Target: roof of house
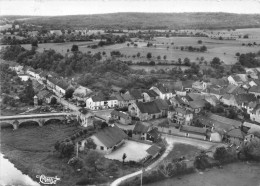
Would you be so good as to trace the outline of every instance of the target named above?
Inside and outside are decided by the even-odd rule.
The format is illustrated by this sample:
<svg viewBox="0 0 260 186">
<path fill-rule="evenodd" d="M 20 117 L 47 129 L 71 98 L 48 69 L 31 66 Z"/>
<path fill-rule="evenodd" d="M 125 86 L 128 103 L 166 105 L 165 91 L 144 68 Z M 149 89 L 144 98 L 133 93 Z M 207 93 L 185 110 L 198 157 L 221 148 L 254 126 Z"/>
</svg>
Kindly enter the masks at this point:
<svg viewBox="0 0 260 186">
<path fill-rule="evenodd" d="M 159 139 L 158 138 L 160 135 L 157 128 L 154 128 L 152 129 L 147 133 L 155 139 Z"/>
<path fill-rule="evenodd" d="M 243 81 L 240 76 L 236 75 L 232 75 L 231 77 L 237 82 L 243 82 Z"/>
<path fill-rule="evenodd" d="M 133 132 L 142 133 L 147 133 L 149 131 L 150 127 L 148 123 L 146 123 L 139 121 L 138 123 L 137 121 L 133 130 Z"/>
<path fill-rule="evenodd" d="M 247 103 L 253 102 L 257 101 L 257 99 L 254 94 L 245 93 L 247 94 L 243 94 L 235 95 L 235 98 L 238 104 Z"/>
<path fill-rule="evenodd" d="M 89 96 L 93 91 L 87 88 L 88 87 L 78 86 L 80 87 L 76 88 L 73 94 L 73 96 L 75 96 L 83 98 Z"/>
<path fill-rule="evenodd" d="M 127 93 L 121 94 L 121 96 L 125 102 L 126 101 L 135 100 L 135 98 L 134 97 L 130 95 L 129 91 L 125 92 Z"/>
<path fill-rule="evenodd" d="M 233 94 L 241 94 L 246 93 L 246 90 L 245 90 L 240 87 L 230 84 L 225 90 L 226 93 Z"/>
<path fill-rule="evenodd" d="M 169 103 L 165 100 L 159 99 L 154 100 L 155 103 L 159 109 L 160 110 L 167 110 L 169 107 Z"/>
<path fill-rule="evenodd" d="M 233 98 L 234 100 L 234 95 L 230 94 L 224 94 L 221 99 L 230 100 Z"/>
<path fill-rule="evenodd" d="M 161 111 L 158 107 L 155 101 L 150 101 L 152 102 L 144 102 L 146 103 L 141 102 L 137 102 L 136 104 L 139 109 L 141 113 L 145 113 L 152 114 L 160 113 Z"/>
<path fill-rule="evenodd" d="M 194 101 L 190 101 L 189 103 L 190 107 L 194 109 L 199 108 L 203 108 L 207 102 L 208 101 L 202 100 L 198 100 Z"/>
<path fill-rule="evenodd" d="M 111 117 L 113 115 L 121 117 L 125 119 L 128 119 L 129 118 L 129 114 L 128 114 L 125 112 L 114 110 L 111 112 Z"/>
<path fill-rule="evenodd" d="M 205 96 L 199 93 L 189 93 L 188 92 L 187 97 L 190 97 L 193 101 L 200 100 L 204 99 L 205 97 Z"/>
<path fill-rule="evenodd" d="M 138 99 L 142 99 L 143 98 L 142 93 L 142 91 L 138 89 L 132 89 L 130 90 L 129 91 L 130 95 L 135 99 L 137 100 Z"/>
<path fill-rule="evenodd" d="M 258 103 L 254 108 L 252 111 L 253 114 L 256 114 L 256 111 L 260 109 L 260 104 Z"/>
<path fill-rule="evenodd" d="M 187 81 L 182 81 L 182 84 L 183 88 L 192 88 L 192 84 L 195 82 L 192 80 L 185 80 Z"/>
<path fill-rule="evenodd" d="M 117 144 L 127 137 L 127 135 L 120 129 L 116 126 L 112 126 L 114 127 L 107 127 L 102 129 L 98 132 L 93 135 L 94 136 L 103 143 L 106 147 L 110 148 Z"/>
<path fill-rule="evenodd" d="M 260 93 L 260 86 L 254 86 L 250 88 L 249 91 L 250 92 L 256 93 Z"/>
<path fill-rule="evenodd" d="M 239 128 L 235 128 L 233 129 L 232 129 L 227 132 L 227 136 L 237 138 L 244 139 L 244 138 L 246 134 Z"/>
<path fill-rule="evenodd" d="M 176 109 L 175 107 L 175 111 L 178 113 L 182 113 L 180 114 L 186 115 L 189 111 L 184 109 L 184 108 L 177 107 Z"/>
<path fill-rule="evenodd" d="M 207 130 L 206 128 L 194 127 L 195 126 L 182 125 L 180 129 L 180 131 L 183 131 L 189 133 L 193 133 L 197 134 L 206 135 L 207 131 Z"/>
<path fill-rule="evenodd" d="M 57 86 L 65 90 L 70 86 L 65 80 L 61 79 L 60 80 L 56 82 L 56 86 Z"/>
<path fill-rule="evenodd" d="M 155 97 L 160 96 L 153 90 L 143 90 L 144 93 L 146 93 L 151 97 Z"/>
<path fill-rule="evenodd" d="M 160 90 L 161 93 L 165 94 L 166 93 L 170 93 L 170 89 L 166 86 L 163 84 L 160 83 L 155 86 L 156 87 Z"/>
<path fill-rule="evenodd" d="M 242 122 L 237 120 L 230 119 L 225 117 L 210 113 L 207 113 L 205 117 L 207 119 L 214 124 L 215 127 L 218 128 L 224 129 L 226 131 L 230 130 L 230 128 L 235 128 L 233 127 L 237 128 L 241 126 L 242 124 Z"/>
<path fill-rule="evenodd" d="M 158 153 L 159 153 L 161 149 L 162 148 L 158 146 L 154 144 L 155 145 L 153 145 L 145 151 L 149 154 L 149 155 L 154 156 Z"/>
<path fill-rule="evenodd" d="M 43 91 L 39 91 L 39 94 L 38 92 L 37 96 L 39 99 L 48 98 L 52 96 L 53 94 L 47 90 L 41 90 Z"/>
</svg>

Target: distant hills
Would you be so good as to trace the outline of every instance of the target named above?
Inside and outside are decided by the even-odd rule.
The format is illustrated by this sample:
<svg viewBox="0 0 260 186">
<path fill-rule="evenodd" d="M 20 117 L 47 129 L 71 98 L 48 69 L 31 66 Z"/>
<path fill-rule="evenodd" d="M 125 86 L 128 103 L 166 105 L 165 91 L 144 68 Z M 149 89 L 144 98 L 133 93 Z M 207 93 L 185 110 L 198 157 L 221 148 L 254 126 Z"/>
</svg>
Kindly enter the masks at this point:
<svg viewBox="0 0 260 186">
<path fill-rule="evenodd" d="M 243 28 L 260 27 L 260 14 L 242 14 L 220 13 L 112 13 L 110 14 L 80 15 L 56 16 L 39 16 L 35 17 L 31 16 L 28 16 L 28 19 L 22 19 L 27 17 L 25 16 L 9 16 L 9 18 L 36 25 L 41 25 L 51 29 L 58 29 L 71 27 L 73 29 L 79 28 L 98 29 L 210 29 L 233 28 Z"/>
</svg>

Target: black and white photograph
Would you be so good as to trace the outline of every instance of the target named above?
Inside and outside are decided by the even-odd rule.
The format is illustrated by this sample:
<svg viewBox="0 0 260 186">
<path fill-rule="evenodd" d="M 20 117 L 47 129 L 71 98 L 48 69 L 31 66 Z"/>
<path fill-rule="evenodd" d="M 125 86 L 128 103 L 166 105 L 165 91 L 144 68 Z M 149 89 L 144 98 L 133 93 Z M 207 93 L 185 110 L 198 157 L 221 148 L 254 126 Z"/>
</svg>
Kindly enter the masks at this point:
<svg viewBox="0 0 260 186">
<path fill-rule="evenodd" d="M 0 0 L 0 186 L 186 186 L 260 186 L 260 0 Z"/>
</svg>

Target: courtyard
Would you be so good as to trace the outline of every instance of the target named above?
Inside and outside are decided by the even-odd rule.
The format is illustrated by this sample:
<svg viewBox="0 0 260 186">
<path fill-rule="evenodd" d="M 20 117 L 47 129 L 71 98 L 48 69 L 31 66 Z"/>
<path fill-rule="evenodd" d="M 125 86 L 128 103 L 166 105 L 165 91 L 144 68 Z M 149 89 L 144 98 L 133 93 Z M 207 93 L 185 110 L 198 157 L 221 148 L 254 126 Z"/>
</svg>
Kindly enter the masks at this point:
<svg viewBox="0 0 260 186">
<path fill-rule="evenodd" d="M 125 161 L 135 161 L 137 162 L 141 160 L 147 156 L 149 154 L 145 151 L 152 146 L 147 144 L 136 142 L 137 141 L 132 141 L 126 140 L 124 144 L 118 149 L 107 155 L 104 156 L 109 159 L 122 161 L 123 154 L 125 153 L 127 157 L 126 157 Z"/>
</svg>

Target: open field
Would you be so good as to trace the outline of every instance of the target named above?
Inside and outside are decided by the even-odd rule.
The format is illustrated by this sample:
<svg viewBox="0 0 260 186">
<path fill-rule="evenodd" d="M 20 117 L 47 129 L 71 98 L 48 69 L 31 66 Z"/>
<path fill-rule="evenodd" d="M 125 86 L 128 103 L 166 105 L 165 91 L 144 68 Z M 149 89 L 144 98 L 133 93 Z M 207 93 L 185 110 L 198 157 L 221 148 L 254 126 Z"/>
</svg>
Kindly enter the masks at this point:
<svg viewBox="0 0 260 186">
<path fill-rule="evenodd" d="M 260 181 L 259 177 L 260 173 L 260 163 L 252 162 L 251 163 L 245 162 L 241 162 L 239 163 L 235 163 L 227 165 L 225 165 L 223 169 L 213 168 L 209 170 L 206 172 L 200 172 L 192 174 L 182 176 L 181 179 L 176 177 L 176 178 L 167 179 L 162 181 L 151 184 L 147 184 L 147 186 L 159 186 L 157 185 L 164 186 L 250 186 L 258 186 L 260 185 Z"/>
<path fill-rule="evenodd" d="M 166 61 L 171 62 L 173 61 L 177 63 L 178 59 L 181 58 L 182 60 L 187 57 L 193 62 L 198 62 L 197 58 L 205 57 L 203 58 L 209 62 L 215 57 L 219 57 L 226 64 L 233 64 L 237 62 L 237 57 L 234 55 L 238 52 L 243 53 L 252 52 L 256 52 L 260 50 L 260 37 L 248 39 L 228 40 L 216 40 L 208 38 L 194 37 L 157 37 L 152 41 L 148 41 L 153 44 L 157 47 L 147 47 L 147 42 L 141 41 L 136 42 L 137 47 L 131 46 L 128 47 L 126 43 L 100 47 L 96 49 L 87 48 L 87 46 L 98 42 L 99 41 L 87 42 L 82 42 L 60 43 L 54 44 L 56 43 L 39 44 L 38 51 L 42 52 L 45 49 L 53 49 L 63 54 L 67 53 L 67 49 L 71 49 L 71 45 L 75 44 L 79 45 L 79 50 L 83 52 L 91 51 L 93 53 L 101 52 L 105 51 L 107 55 L 103 58 L 110 57 L 110 52 L 114 50 L 119 50 L 124 56 L 121 60 L 131 60 L 135 63 L 136 62 L 148 62 L 146 56 L 148 52 L 152 52 L 152 57 L 150 61 L 153 60 L 158 63 L 157 56 L 161 56 L 160 62 L 166 62 L 163 60 L 163 56 L 167 57 Z M 205 52 L 197 52 L 181 51 L 179 47 L 186 46 L 200 47 L 204 45 L 209 49 Z M 250 47 L 246 46 L 242 46 L 242 42 L 243 43 L 247 44 L 255 42 L 259 45 Z M 140 51 L 141 57 L 132 57 Z M 29 50 L 32 47 L 29 45 L 22 45 Z M 202 44 L 198 44 L 198 40 L 202 40 Z M 259 31 L 254 30 L 254 33 Z"/>
<path fill-rule="evenodd" d="M 147 144 L 136 142 L 137 141 L 132 141 L 126 140 L 124 144 L 118 149 L 107 155 L 104 156 L 109 159 L 113 159 L 117 160 L 122 161 L 123 154 L 125 153 L 127 157 L 126 157 L 125 161 L 137 161 L 137 162 L 141 160 L 147 156 L 148 156 L 148 153 L 145 151 L 152 146 Z"/>
</svg>

